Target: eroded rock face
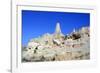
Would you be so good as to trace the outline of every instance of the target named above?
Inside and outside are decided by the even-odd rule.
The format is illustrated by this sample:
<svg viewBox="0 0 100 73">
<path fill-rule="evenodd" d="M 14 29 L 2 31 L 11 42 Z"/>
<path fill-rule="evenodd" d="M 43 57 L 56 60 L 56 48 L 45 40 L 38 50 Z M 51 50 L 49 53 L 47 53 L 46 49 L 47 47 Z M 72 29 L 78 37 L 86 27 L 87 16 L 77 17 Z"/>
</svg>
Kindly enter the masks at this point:
<svg viewBox="0 0 100 73">
<path fill-rule="evenodd" d="M 78 31 L 75 30 L 75 31 L 70 34 L 66 36 L 67 35 L 60 35 L 58 34 L 62 34 L 61 31 L 59 24 L 56 29 L 57 33 L 56 32 L 53 34 L 45 34 L 42 36 L 38 38 L 32 39 L 24 49 L 26 49 L 22 51 L 22 61 L 25 62 L 33 62 L 48 61 L 56 61 L 71 60 L 77 60 L 90 59 L 90 37 L 89 28 L 87 27 L 85 27 L 81 29 Z"/>
<path fill-rule="evenodd" d="M 60 45 L 62 43 L 57 39 L 53 39 L 53 43 L 57 45 Z"/>
</svg>

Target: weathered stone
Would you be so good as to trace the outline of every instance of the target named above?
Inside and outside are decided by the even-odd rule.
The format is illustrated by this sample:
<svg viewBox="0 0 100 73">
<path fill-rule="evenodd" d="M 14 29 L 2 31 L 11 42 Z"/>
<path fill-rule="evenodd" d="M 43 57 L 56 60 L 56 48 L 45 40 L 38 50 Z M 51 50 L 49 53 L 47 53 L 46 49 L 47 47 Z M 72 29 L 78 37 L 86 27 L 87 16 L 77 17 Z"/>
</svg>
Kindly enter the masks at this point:
<svg viewBox="0 0 100 73">
<path fill-rule="evenodd" d="M 25 62 L 33 62 L 48 61 L 55 61 L 70 60 L 77 60 L 90 59 L 90 38 L 89 34 L 90 36 L 89 28 L 87 27 L 85 27 L 81 29 L 78 31 L 74 30 L 71 34 L 69 34 L 66 36 L 62 34 L 60 27 L 60 23 L 57 23 L 56 29 L 54 34 L 51 34 L 47 33 L 42 36 L 38 37 L 39 38 L 35 38 L 31 40 L 30 40 L 26 47 L 25 46 L 22 50 L 22 61 Z"/>
</svg>

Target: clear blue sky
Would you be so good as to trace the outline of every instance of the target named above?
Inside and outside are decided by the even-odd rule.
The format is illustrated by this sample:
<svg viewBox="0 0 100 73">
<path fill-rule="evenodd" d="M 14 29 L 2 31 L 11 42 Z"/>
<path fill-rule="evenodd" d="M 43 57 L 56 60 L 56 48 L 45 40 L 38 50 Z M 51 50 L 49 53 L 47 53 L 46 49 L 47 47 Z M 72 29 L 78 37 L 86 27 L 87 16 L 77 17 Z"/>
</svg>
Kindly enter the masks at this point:
<svg viewBox="0 0 100 73">
<path fill-rule="evenodd" d="M 39 11 L 23 10 L 22 11 L 22 44 L 23 46 L 27 45 L 28 41 L 33 38 L 40 36 L 46 33 L 50 33 L 52 34 L 55 30 L 56 23 L 59 22 L 61 27 L 62 33 L 66 35 L 68 33 L 72 32 L 72 31 L 74 28 L 78 30 L 79 29 L 85 26 L 89 26 L 90 24 L 90 14 L 88 13 L 76 13 L 72 12 L 74 13 L 68 12 L 55 12 Z"/>
</svg>

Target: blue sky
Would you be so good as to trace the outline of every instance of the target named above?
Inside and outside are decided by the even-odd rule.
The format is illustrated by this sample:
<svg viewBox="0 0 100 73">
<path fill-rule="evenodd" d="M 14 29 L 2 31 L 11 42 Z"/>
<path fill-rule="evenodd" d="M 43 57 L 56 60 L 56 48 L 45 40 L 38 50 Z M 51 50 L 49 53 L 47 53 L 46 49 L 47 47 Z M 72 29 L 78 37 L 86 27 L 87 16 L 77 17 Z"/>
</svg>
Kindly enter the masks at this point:
<svg viewBox="0 0 100 73">
<path fill-rule="evenodd" d="M 66 35 L 66 34 L 71 33 L 74 28 L 77 30 L 83 27 L 91 25 L 90 24 L 90 14 L 88 13 L 83 13 L 67 12 L 55 12 L 39 11 L 23 10 L 22 11 L 22 44 L 23 46 L 27 45 L 28 41 L 33 38 L 35 38 L 42 35 L 46 33 L 51 33 L 51 34 L 55 31 L 56 23 L 59 22 L 61 27 L 62 33 Z"/>
</svg>

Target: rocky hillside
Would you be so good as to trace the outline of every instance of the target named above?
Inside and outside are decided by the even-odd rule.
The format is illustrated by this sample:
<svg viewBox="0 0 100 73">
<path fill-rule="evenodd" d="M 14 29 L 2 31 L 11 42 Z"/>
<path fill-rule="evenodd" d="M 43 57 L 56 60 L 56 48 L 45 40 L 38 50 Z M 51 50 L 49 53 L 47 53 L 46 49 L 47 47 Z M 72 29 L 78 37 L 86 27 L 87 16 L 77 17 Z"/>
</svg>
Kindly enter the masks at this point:
<svg viewBox="0 0 100 73">
<path fill-rule="evenodd" d="M 71 60 L 83 60 L 90 59 L 90 34 L 89 27 L 84 27 L 78 30 L 73 30 L 73 32 L 69 34 L 65 35 L 63 35 L 60 28 L 60 24 L 58 22 L 56 28 L 56 29 L 54 34 L 51 34 L 47 33 L 43 35 L 40 37 L 34 38 L 29 41 L 26 47 L 23 48 L 22 53 L 22 62 L 36 62 L 41 61 L 39 62 L 44 61 L 56 61 Z"/>
</svg>

